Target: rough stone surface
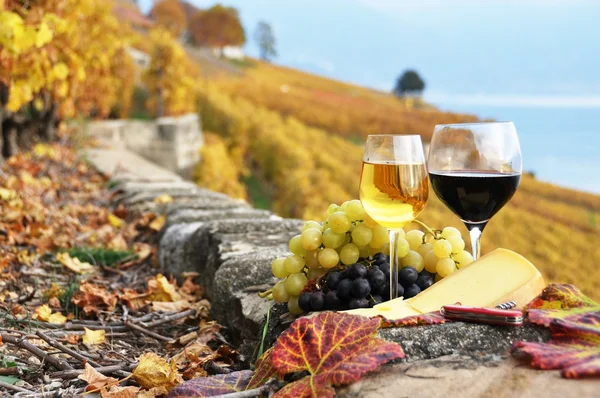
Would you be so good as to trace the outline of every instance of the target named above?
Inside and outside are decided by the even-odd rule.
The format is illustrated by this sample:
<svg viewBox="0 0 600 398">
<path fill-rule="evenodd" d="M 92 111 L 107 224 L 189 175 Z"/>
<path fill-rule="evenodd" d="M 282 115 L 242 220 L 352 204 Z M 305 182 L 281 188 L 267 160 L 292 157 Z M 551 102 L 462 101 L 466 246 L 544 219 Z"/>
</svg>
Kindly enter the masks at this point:
<svg viewBox="0 0 600 398">
<path fill-rule="evenodd" d="M 458 322 L 450 322 L 445 324 L 426 326 L 406 327 L 381 329 L 379 333 L 382 338 L 401 344 L 406 355 L 406 360 L 410 361 L 435 358 L 452 354 L 464 355 L 477 359 L 498 360 L 505 356 L 512 343 L 517 340 L 536 341 L 540 342 L 549 340 L 549 334 L 547 329 L 531 325 L 526 325 L 522 327 L 498 326 Z"/>
<path fill-rule="evenodd" d="M 230 198 L 226 200 L 216 198 L 194 197 L 189 198 L 181 198 L 176 200 L 178 201 L 165 204 L 157 204 L 152 201 L 140 202 L 134 205 L 127 205 L 128 211 L 138 214 L 146 212 L 153 212 L 162 214 L 167 213 L 171 208 L 208 209 L 222 209 L 245 208 L 251 207 L 245 202 Z"/>
<path fill-rule="evenodd" d="M 338 389 L 336 396 L 340 398 L 432 398 L 436 397 L 517 398 L 558 398 L 571 397 L 586 398 L 597 397 L 600 384 L 597 380 L 570 380 L 561 378 L 558 371 L 541 371 L 528 368 L 511 359 L 495 362 L 493 366 L 482 366 L 471 358 L 454 355 L 432 360 L 409 363 L 401 363 L 384 366 L 377 371 L 346 387 Z"/>
<path fill-rule="evenodd" d="M 155 164 L 128 150 L 118 149 L 86 149 L 85 155 L 89 161 L 93 163 L 98 170 L 102 173 L 111 176 L 112 181 L 136 181 L 140 182 L 157 181 L 167 182 L 182 181 L 181 177 Z"/>
<path fill-rule="evenodd" d="M 176 189 L 174 190 L 155 191 L 147 192 L 139 192 L 129 196 L 125 196 L 120 200 L 116 200 L 116 203 L 124 203 L 127 207 L 146 202 L 152 202 L 159 196 L 167 194 L 171 196 L 175 201 L 184 200 L 190 201 L 196 199 L 208 199 L 217 201 L 245 203 L 244 201 L 232 199 L 232 198 L 222 194 L 205 190 L 198 189 L 196 190 L 186 190 Z"/>
<path fill-rule="evenodd" d="M 208 221 L 220 219 L 277 219 L 281 220 L 281 217 L 277 216 L 270 212 L 265 210 L 260 210 L 249 208 L 235 208 L 219 210 L 213 210 L 191 209 L 183 207 L 185 208 L 172 208 L 167 211 L 167 225 L 172 225 L 184 223 L 191 223 L 201 221 Z"/>
<path fill-rule="evenodd" d="M 131 195 L 142 192 L 162 192 L 172 190 L 183 190 L 194 191 L 200 189 L 197 185 L 191 182 L 187 181 L 159 182 L 147 182 L 127 181 L 119 184 L 118 186 L 118 190 Z"/>
</svg>

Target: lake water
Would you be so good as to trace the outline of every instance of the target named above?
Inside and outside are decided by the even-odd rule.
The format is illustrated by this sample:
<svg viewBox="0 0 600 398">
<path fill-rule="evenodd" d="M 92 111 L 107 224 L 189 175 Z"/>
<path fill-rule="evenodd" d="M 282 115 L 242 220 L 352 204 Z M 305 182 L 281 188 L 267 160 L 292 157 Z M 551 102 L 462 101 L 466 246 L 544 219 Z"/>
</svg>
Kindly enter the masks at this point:
<svg viewBox="0 0 600 398">
<path fill-rule="evenodd" d="M 483 118 L 514 122 L 519 136 L 523 158 L 523 171 L 533 171 L 539 180 L 579 190 L 600 194 L 600 108 L 522 107 L 464 105 L 453 104 L 436 104 L 444 110 L 473 114 Z"/>
</svg>

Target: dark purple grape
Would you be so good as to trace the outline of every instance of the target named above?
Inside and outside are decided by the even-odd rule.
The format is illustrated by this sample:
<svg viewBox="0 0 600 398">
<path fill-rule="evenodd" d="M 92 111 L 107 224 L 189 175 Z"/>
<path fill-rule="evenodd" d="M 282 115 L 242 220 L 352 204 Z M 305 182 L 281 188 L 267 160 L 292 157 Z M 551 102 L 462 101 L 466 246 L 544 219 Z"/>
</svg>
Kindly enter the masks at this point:
<svg viewBox="0 0 600 398">
<path fill-rule="evenodd" d="M 373 256 L 374 264 L 378 265 L 388 262 L 387 256 L 383 253 L 379 252 L 381 253 L 377 253 Z"/>
<path fill-rule="evenodd" d="M 413 267 L 405 267 L 400 270 L 398 274 L 398 280 L 400 284 L 404 287 L 407 287 L 413 285 L 416 281 L 419 275 L 415 268 Z"/>
<path fill-rule="evenodd" d="M 413 285 L 406 287 L 404 291 L 404 297 L 405 299 L 410 298 L 415 296 L 421 292 L 421 289 L 415 284 L 414 283 Z"/>
<path fill-rule="evenodd" d="M 337 295 L 337 291 L 333 290 L 330 290 L 326 295 L 325 293 L 324 303 L 325 301 L 324 309 L 329 310 L 336 310 L 341 308 L 341 301 L 338 297 Z"/>
<path fill-rule="evenodd" d="M 332 271 L 327 277 L 326 282 L 327 286 L 330 290 L 334 290 L 338 288 L 337 287 L 341 279 L 341 273 L 337 271 Z"/>
<path fill-rule="evenodd" d="M 369 308 L 369 303 L 367 299 L 365 298 L 354 298 L 350 300 L 349 304 L 349 308 L 352 309 L 365 308 Z"/>
<path fill-rule="evenodd" d="M 362 278 L 358 278 L 353 281 L 352 288 L 352 293 L 354 297 L 359 298 L 363 298 L 367 296 L 371 291 L 371 287 L 369 283 L 366 279 Z"/>
<path fill-rule="evenodd" d="M 310 303 L 311 308 L 312 307 L 313 311 L 319 311 L 323 309 L 324 305 L 324 300 L 325 296 L 321 291 L 317 291 L 312 293 L 311 292 Z"/>
<path fill-rule="evenodd" d="M 358 263 L 356 263 L 351 265 L 348 269 L 348 277 L 351 279 L 361 278 L 365 276 L 366 276 L 367 272 L 365 265 Z"/>
<path fill-rule="evenodd" d="M 422 276 L 427 275 L 431 277 L 432 278 L 434 278 L 435 274 L 428 271 L 424 269 L 420 272 L 419 271 L 419 276 Z"/>
<path fill-rule="evenodd" d="M 375 267 L 368 271 L 367 278 L 368 279 L 372 289 L 376 289 L 380 287 L 386 283 L 387 279 L 385 275 L 379 268 Z"/>
<path fill-rule="evenodd" d="M 434 282 L 434 279 L 429 275 L 420 275 L 417 279 L 416 284 L 420 289 L 422 291 L 426 289 L 431 286 Z"/>
<path fill-rule="evenodd" d="M 337 289 L 337 296 L 342 300 L 349 300 L 351 297 L 352 293 L 351 293 L 353 282 L 352 280 L 348 279 L 342 279 L 339 283 Z"/>
<path fill-rule="evenodd" d="M 310 303 L 311 299 L 311 294 L 310 292 L 306 292 L 302 294 L 301 294 L 298 300 L 298 304 L 301 309 L 306 312 L 311 312 L 312 308 Z"/>
</svg>

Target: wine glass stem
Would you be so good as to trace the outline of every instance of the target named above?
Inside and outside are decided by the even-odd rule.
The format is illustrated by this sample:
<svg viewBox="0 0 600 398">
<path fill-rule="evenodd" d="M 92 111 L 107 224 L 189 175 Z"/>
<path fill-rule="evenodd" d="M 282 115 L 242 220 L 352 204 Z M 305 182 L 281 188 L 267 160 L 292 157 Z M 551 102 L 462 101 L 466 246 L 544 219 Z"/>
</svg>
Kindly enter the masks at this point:
<svg viewBox="0 0 600 398">
<path fill-rule="evenodd" d="M 389 229 L 390 265 L 390 299 L 398 298 L 398 271 L 399 265 L 397 255 L 397 245 L 399 234 L 398 230 Z"/>
<path fill-rule="evenodd" d="M 472 251 L 473 259 L 475 260 L 479 258 L 480 256 L 480 240 L 482 233 L 483 228 L 481 228 L 478 226 L 468 226 L 471 243 L 472 247 Z"/>
</svg>

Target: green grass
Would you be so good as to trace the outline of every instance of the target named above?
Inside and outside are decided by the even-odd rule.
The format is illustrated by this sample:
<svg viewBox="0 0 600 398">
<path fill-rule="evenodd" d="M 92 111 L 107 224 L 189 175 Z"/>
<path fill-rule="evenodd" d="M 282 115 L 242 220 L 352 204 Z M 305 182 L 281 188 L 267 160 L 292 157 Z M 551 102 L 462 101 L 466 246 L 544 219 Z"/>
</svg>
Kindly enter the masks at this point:
<svg viewBox="0 0 600 398">
<path fill-rule="evenodd" d="M 68 250 L 69 255 L 73 258 L 77 258 L 81 261 L 96 265 L 112 266 L 125 260 L 131 260 L 137 258 L 137 255 L 131 251 L 119 251 L 101 248 L 81 247 L 75 247 Z"/>
</svg>

